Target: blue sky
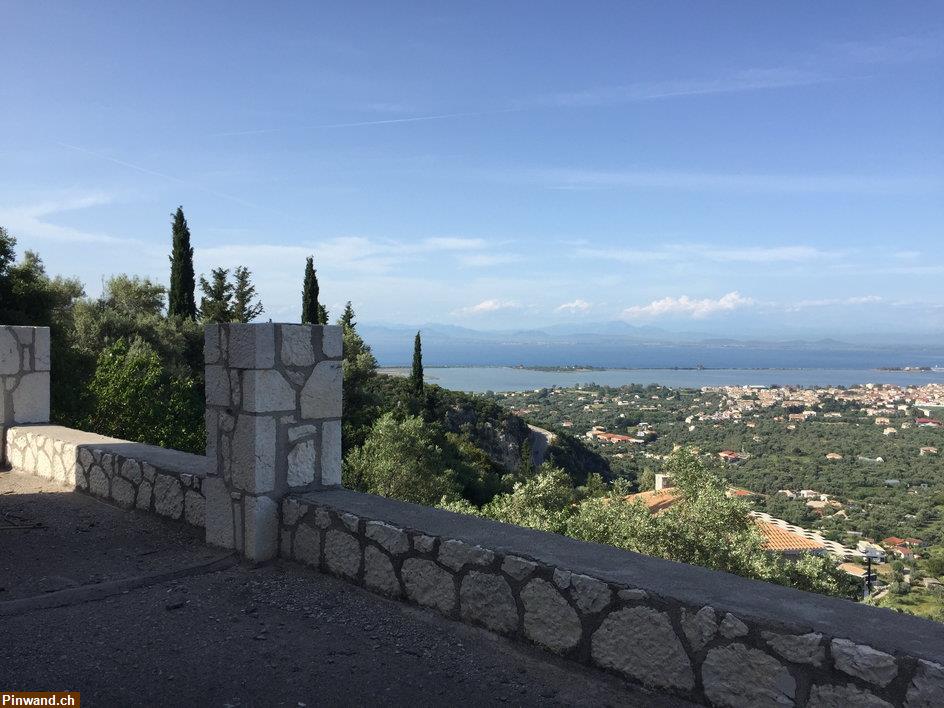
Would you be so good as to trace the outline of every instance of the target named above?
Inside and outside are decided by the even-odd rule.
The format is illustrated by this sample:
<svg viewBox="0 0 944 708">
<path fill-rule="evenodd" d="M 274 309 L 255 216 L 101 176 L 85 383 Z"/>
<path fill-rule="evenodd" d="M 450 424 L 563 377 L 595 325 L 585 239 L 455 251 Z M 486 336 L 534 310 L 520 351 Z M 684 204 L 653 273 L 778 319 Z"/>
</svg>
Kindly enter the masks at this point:
<svg viewBox="0 0 944 708">
<path fill-rule="evenodd" d="M 243 264 L 253 269 L 268 318 L 297 319 L 305 255 L 314 252 L 325 303 L 335 312 L 350 298 L 363 322 L 448 322 L 482 329 L 623 318 L 633 323 L 725 333 L 941 332 L 944 328 L 944 6 L 937 2 L 727 2 L 505 2 L 283 3 L 1 2 L 0 7 L 0 224 L 41 254 L 50 272 L 79 276 L 93 296 L 109 274 L 129 272 L 167 280 L 171 211 L 182 203 L 192 228 L 198 271 Z"/>
</svg>

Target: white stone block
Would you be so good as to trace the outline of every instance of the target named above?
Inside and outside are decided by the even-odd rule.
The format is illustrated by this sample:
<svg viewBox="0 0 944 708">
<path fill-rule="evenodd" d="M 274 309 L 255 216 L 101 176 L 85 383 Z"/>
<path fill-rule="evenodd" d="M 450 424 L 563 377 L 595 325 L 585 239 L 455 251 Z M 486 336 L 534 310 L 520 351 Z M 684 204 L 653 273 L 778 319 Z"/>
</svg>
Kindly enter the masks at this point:
<svg viewBox="0 0 944 708">
<path fill-rule="evenodd" d="M 227 371 L 222 365 L 209 365 L 205 367 L 205 396 L 207 405 L 212 406 L 219 406 L 226 407 L 230 405 L 230 389 Z"/>
<path fill-rule="evenodd" d="M 301 415 L 305 419 L 339 418 L 342 413 L 342 369 L 340 361 L 321 361 L 313 370 L 301 393 Z"/>
<path fill-rule="evenodd" d="M 236 424 L 232 449 L 232 475 L 233 483 L 238 489 L 252 493 L 265 493 L 273 490 L 275 483 L 276 453 L 276 422 L 273 418 L 260 416 L 240 415 Z"/>
<path fill-rule="evenodd" d="M 217 476 L 210 476 L 203 481 L 202 490 L 206 500 L 205 515 L 206 543 L 229 549 L 234 548 L 232 501 L 222 478 Z"/>
<path fill-rule="evenodd" d="M 321 468 L 322 472 L 321 483 L 326 486 L 338 486 L 342 483 L 341 472 L 342 468 L 341 461 L 341 444 L 342 430 L 341 421 L 326 421 L 322 427 L 322 439 L 321 443 L 322 451 Z"/>
<path fill-rule="evenodd" d="M 275 325 L 271 323 L 259 324 L 228 324 L 229 338 L 228 365 L 233 368 L 252 369 L 272 369 L 275 364 Z"/>
<path fill-rule="evenodd" d="M 18 341 L 9 327 L 0 327 L 0 375 L 13 375 L 18 373 L 21 369 L 20 349 Z"/>
<path fill-rule="evenodd" d="M 287 366 L 312 366 L 315 362 L 314 352 L 312 342 L 312 327 L 308 325 L 283 325 L 279 326 L 281 331 L 281 361 Z"/>
<path fill-rule="evenodd" d="M 317 463 L 317 457 L 314 440 L 308 440 L 294 445 L 288 456 L 287 482 L 290 487 L 300 487 L 308 485 L 314 481 Z"/>
<path fill-rule="evenodd" d="M 204 345 L 204 360 L 206 364 L 214 364 L 220 362 L 220 327 L 217 325 L 207 325 L 205 328 Z"/>
<path fill-rule="evenodd" d="M 343 340 L 342 327 L 338 325 L 325 325 L 323 328 L 323 352 L 326 357 L 336 359 L 341 357 L 343 352 Z"/>
<path fill-rule="evenodd" d="M 21 377 L 18 385 L 12 393 L 13 413 L 13 420 L 18 423 L 40 423 L 49 421 L 50 391 L 50 376 L 48 371 L 25 374 Z"/>
<path fill-rule="evenodd" d="M 50 329 L 47 327 L 36 327 L 34 335 L 34 369 L 37 371 L 50 371 Z"/>
<path fill-rule="evenodd" d="M 251 560 L 258 561 L 268 560 L 276 557 L 278 550 L 278 504 L 270 498 L 263 496 L 247 496 L 243 499 L 244 509 L 244 537 L 245 541 L 244 550 L 245 556 Z"/>
<path fill-rule="evenodd" d="M 295 391 L 283 377 L 280 372 L 274 369 L 250 370 L 243 373 L 242 407 L 246 412 L 262 412 L 295 411 Z"/>
</svg>

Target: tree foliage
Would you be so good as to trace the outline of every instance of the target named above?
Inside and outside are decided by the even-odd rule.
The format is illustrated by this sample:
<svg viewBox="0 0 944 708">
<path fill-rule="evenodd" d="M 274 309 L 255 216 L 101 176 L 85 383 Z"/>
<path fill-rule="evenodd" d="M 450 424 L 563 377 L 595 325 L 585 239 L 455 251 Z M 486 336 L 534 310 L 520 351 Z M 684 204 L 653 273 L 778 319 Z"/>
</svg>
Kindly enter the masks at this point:
<svg viewBox="0 0 944 708">
<path fill-rule="evenodd" d="M 90 409 L 81 427 L 107 435 L 167 447 L 175 447 L 189 451 L 201 451 L 205 445 L 205 431 L 202 410 L 202 392 L 190 377 L 172 374 L 163 367 L 157 354 L 144 340 L 136 339 L 129 344 L 123 340 L 117 341 L 106 348 L 99 357 L 94 375 L 89 383 Z"/>
<path fill-rule="evenodd" d="M 228 279 L 229 270 L 221 267 L 211 270 L 211 280 L 207 281 L 202 275 L 200 279 L 200 287 L 203 294 L 199 311 L 201 319 L 204 323 L 213 324 L 225 323 L 232 320 L 232 311 L 233 286 Z"/>
<path fill-rule="evenodd" d="M 172 252 L 170 258 L 171 268 L 168 307 L 168 312 L 170 316 L 192 319 L 196 318 L 197 311 L 195 299 L 195 276 L 193 262 L 193 249 L 191 245 L 191 234 L 181 206 L 173 216 L 172 233 Z"/>
<path fill-rule="evenodd" d="M 234 271 L 234 276 L 231 321 L 239 323 L 249 323 L 255 319 L 264 312 L 264 305 L 256 299 L 256 288 L 252 282 L 250 270 L 244 266 L 237 266 Z"/>
</svg>

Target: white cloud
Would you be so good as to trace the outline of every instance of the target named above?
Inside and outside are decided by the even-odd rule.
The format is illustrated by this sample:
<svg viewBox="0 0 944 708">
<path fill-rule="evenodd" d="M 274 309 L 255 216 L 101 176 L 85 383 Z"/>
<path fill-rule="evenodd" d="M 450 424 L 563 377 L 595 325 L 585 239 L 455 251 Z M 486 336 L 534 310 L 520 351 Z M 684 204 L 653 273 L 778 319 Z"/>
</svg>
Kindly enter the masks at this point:
<svg viewBox="0 0 944 708">
<path fill-rule="evenodd" d="M 555 312 L 568 312 L 574 314 L 578 312 L 586 312 L 592 307 L 591 303 L 578 298 L 572 302 L 562 304 L 555 309 Z"/>
<path fill-rule="evenodd" d="M 879 303 L 884 301 L 883 297 L 876 295 L 867 295 L 863 296 L 856 296 L 844 298 L 829 298 L 804 300 L 787 306 L 787 310 L 794 311 L 811 308 L 821 307 L 842 306 L 850 306 Z"/>
<path fill-rule="evenodd" d="M 84 209 L 110 203 L 113 196 L 95 191 L 94 193 L 70 194 L 36 203 L 13 206 L 0 206 L 0 223 L 14 236 L 20 238 L 20 246 L 25 241 L 34 239 L 73 243 L 128 243 L 130 239 L 123 239 L 102 233 L 86 231 L 68 226 L 53 223 L 48 219 L 53 215 L 68 211 Z"/>
<path fill-rule="evenodd" d="M 513 301 L 504 301 L 496 299 L 488 299 L 473 305 L 455 310 L 453 314 L 460 315 L 478 315 L 496 312 L 502 310 L 517 309 L 521 306 Z"/>
<path fill-rule="evenodd" d="M 753 299 L 744 297 L 735 290 L 716 299 L 693 299 L 684 295 L 680 297 L 667 297 L 653 301 L 646 305 L 638 305 L 627 308 L 623 311 L 623 317 L 630 319 L 655 318 L 670 315 L 688 316 L 694 319 L 701 319 L 720 312 L 730 311 L 756 304 Z"/>
</svg>

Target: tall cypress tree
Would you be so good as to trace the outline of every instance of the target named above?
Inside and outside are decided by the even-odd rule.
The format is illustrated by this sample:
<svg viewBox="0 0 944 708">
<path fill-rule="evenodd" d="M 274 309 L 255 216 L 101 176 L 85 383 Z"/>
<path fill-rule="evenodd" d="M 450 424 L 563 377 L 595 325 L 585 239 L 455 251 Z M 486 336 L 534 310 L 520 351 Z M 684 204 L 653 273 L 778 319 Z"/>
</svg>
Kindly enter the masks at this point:
<svg viewBox="0 0 944 708">
<path fill-rule="evenodd" d="M 171 266 L 170 285 L 168 299 L 168 316 L 179 316 L 191 319 L 196 319 L 195 282 L 195 276 L 193 264 L 193 249 L 191 245 L 191 235 L 182 209 L 180 205 L 173 217 L 173 240 L 172 253 L 170 257 Z"/>
<path fill-rule="evenodd" d="M 424 390 L 421 337 L 419 330 L 415 336 L 411 378 L 411 385 L 414 395 L 418 398 L 422 397 Z"/>
<path fill-rule="evenodd" d="M 316 273 L 313 264 L 313 256 L 308 256 L 306 262 L 303 291 L 302 314 L 302 324 L 321 324 L 318 299 L 319 295 L 319 286 Z"/>
</svg>

